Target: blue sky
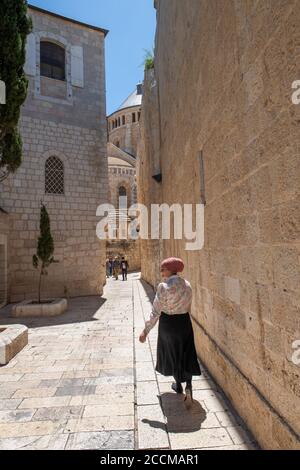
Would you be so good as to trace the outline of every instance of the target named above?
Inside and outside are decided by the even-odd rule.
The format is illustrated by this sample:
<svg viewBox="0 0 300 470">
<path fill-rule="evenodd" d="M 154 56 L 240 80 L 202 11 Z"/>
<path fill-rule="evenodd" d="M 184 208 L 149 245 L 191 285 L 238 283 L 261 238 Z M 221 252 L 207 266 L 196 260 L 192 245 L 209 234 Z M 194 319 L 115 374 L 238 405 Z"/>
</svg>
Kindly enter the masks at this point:
<svg viewBox="0 0 300 470">
<path fill-rule="evenodd" d="M 86 23 L 104 28 L 110 31 L 106 39 L 106 65 L 107 97 L 107 114 L 112 114 L 134 89 L 137 83 L 143 80 L 143 63 L 145 55 L 145 50 L 152 50 L 154 43 L 156 13 L 153 0 L 29 0 L 28 3 Z"/>
</svg>

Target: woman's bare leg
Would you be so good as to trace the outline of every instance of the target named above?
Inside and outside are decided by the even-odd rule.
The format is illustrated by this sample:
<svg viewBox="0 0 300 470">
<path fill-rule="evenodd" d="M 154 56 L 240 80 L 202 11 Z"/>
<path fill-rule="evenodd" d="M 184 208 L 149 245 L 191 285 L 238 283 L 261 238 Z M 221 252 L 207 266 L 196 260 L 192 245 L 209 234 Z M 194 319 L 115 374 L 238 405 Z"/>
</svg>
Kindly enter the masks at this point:
<svg viewBox="0 0 300 470">
<path fill-rule="evenodd" d="M 192 376 L 189 376 L 191 377 L 187 379 L 186 384 L 185 392 L 186 396 L 185 399 L 186 405 L 188 408 L 192 406 L 193 401 L 192 386 Z"/>
</svg>

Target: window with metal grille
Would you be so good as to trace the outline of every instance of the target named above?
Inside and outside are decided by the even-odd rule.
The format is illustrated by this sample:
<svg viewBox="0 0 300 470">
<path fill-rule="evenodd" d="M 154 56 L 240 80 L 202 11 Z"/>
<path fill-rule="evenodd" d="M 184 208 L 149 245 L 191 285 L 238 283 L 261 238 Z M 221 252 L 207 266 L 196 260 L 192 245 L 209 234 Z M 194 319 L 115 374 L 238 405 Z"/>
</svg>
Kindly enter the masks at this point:
<svg viewBox="0 0 300 470">
<path fill-rule="evenodd" d="M 66 76 L 65 69 L 65 49 L 57 44 L 45 41 L 41 41 L 40 46 L 40 67 L 41 75 L 46 77 L 64 81 Z"/>
<path fill-rule="evenodd" d="M 55 157 L 50 157 L 46 160 L 45 169 L 45 194 L 64 194 L 64 167 L 62 162 L 59 158 Z"/>
</svg>

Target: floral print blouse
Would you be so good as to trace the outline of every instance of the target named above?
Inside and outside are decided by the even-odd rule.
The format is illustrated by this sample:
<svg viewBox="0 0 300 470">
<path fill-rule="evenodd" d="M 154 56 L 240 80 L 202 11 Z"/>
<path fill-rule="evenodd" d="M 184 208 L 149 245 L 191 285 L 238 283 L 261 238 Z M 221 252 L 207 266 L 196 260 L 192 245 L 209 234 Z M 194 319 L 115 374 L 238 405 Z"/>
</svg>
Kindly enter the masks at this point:
<svg viewBox="0 0 300 470">
<path fill-rule="evenodd" d="M 151 312 L 150 318 L 145 325 L 145 331 L 147 335 L 156 324 L 162 312 L 170 315 L 190 313 L 192 298 L 192 289 L 189 282 L 177 275 L 173 275 L 166 280 L 166 281 L 159 284 Z"/>
</svg>

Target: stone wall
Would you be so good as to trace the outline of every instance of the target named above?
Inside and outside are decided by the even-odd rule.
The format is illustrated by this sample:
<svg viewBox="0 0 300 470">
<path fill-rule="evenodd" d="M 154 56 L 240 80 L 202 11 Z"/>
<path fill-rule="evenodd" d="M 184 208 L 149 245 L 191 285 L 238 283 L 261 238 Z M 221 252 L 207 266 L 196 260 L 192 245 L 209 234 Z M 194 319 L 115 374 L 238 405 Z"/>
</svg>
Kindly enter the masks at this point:
<svg viewBox="0 0 300 470">
<path fill-rule="evenodd" d="M 6 304 L 7 298 L 7 243 L 9 232 L 9 217 L 0 207 L 0 308 Z"/>
<path fill-rule="evenodd" d="M 0 208 L 0 233 L 3 235 L 8 236 L 9 232 L 9 215 Z"/>
<path fill-rule="evenodd" d="M 300 443 L 300 368 L 292 362 L 292 342 L 300 338 L 300 237 L 299 224 L 300 202 L 300 174 L 299 137 L 300 107 L 291 103 L 292 81 L 300 79 L 298 57 L 300 9 L 297 1 L 271 0 L 247 1 L 191 0 L 156 0 L 158 19 L 155 58 L 156 77 L 158 84 L 161 140 L 160 155 L 162 173 L 161 198 L 166 203 L 198 203 L 200 199 L 199 151 L 203 152 L 207 204 L 205 211 L 205 247 L 199 252 L 187 252 L 184 248 L 185 241 L 173 240 L 164 242 L 161 258 L 171 255 L 182 257 L 186 264 L 185 277 L 191 281 L 194 292 L 192 313 L 198 354 L 228 396 L 264 449 L 300 449 Z M 141 192 L 140 201 L 148 203 L 157 199 L 156 187 L 151 180 L 151 152 L 146 152 L 139 172 Z M 148 254 L 147 265 L 142 265 L 143 275 L 149 281 L 155 283 L 153 273 L 157 266 L 158 246 L 144 242 L 142 247 Z M 152 120 L 154 107 L 144 102 L 143 119 Z M 146 132 L 146 146 L 151 137 L 149 128 Z"/>
<path fill-rule="evenodd" d="M 139 156 L 137 168 L 138 196 L 138 202 L 149 209 L 149 217 L 148 221 L 149 227 L 151 222 L 150 215 L 150 208 L 151 204 L 162 204 L 161 185 L 152 178 L 161 172 L 160 159 L 160 147 L 161 143 L 160 136 L 158 89 L 153 70 L 145 72 L 145 78 L 143 88 L 143 103 L 141 116 L 139 140 L 138 151 Z M 150 238 L 141 240 L 141 268 L 144 279 L 150 284 L 155 287 L 160 281 L 160 263 L 162 256 L 162 252 L 163 244 L 161 240 L 151 240 Z"/>
<path fill-rule="evenodd" d="M 19 170 L 2 184 L 0 192 L 1 205 L 10 213 L 11 225 L 9 244 L 9 298 L 10 302 L 36 297 L 37 293 L 38 274 L 32 266 L 32 256 L 35 252 L 39 233 L 40 201 L 44 202 L 48 210 L 55 244 L 55 259 L 60 262 L 49 267 L 48 276 L 43 279 L 42 296 L 47 297 L 67 295 L 73 296 L 101 294 L 105 280 L 105 242 L 96 238 L 96 210 L 99 204 L 107 202 L 108 194 L 108 184 L 105 88 L 104 33 L 34 10 L 30 10 L 30 15 L 33 19 L 33 39 L 30 43 L 34 51 L 36 46 L 36 56 L 32 56 L 36 63 L 35 71 L 31 71 L 29 93 L 21 114 L 20 127 L 23 143 L 23 161 Z M 40 78 L 39 57 L 39 41 L 42 37 L 57 42 L 66 47 L 67 72 L 67 95 L 62 99 L 60 81 Z M 52 156 L 59 158 L 63 162 L 65 187 L 64 194 L 45 194 L 45 163 L 47 158 Z M 84 82 L 75 86 L 72 81 L 70 58 L 70 52 L 75 46 L 83 49 L 83 70 Z M 58 93 L 56 97 L 54 92 L 57 85 Z"/>
</svg>

